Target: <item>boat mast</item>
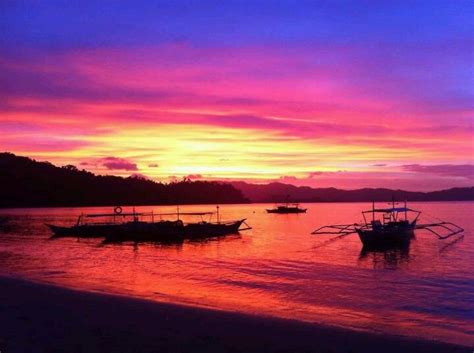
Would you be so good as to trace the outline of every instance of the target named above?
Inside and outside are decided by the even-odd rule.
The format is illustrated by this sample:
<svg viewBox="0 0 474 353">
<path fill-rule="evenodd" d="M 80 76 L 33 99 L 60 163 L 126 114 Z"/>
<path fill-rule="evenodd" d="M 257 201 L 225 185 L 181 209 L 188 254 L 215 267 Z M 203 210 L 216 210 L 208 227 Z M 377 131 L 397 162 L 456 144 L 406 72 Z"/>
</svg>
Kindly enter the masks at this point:
<svg viewBox="0 0 474 353">
<path fill-rule="evenodd" d="M 83 213 L 81 213 L 78 218 L 76 225 L 77 226 L 79 226 L 81 224 L 83 216 Z"/>
<path fill-rule="evenodd" d="M 372 216 L 373 214 L 372 220 L 374 223 L 375 219 L 375 202 L 373 199 L 372 206 Z"/>
<path fill-rule="evenodd" d="M 391 215 L 392 221 L 396 222 L 394 221 L 396 221 L 395 212 L 395 198 L 393 194 L 392 196 L 392 211 Z"/>
</svg>

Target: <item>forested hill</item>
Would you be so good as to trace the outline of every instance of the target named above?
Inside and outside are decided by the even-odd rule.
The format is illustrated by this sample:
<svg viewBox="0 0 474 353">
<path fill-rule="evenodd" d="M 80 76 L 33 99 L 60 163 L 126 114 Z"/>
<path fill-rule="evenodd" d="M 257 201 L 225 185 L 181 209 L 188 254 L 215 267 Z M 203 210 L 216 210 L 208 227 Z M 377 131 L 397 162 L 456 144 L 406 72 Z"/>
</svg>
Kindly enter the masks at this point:
<svg viewBox="0 0 474 353">
<path fill-rule="evenodd" d="M 354 202 L 389 201 L 393 199 L 400 201 L 461 201 L 474 200 L 474 187 L 462 188 L 454 188 L 445 190 L 429 192 L 419 192 L 399 190 L 394 190 L 382 188 L 368 188 L 352 190 L 344 190 L 333 188 L 313 188 L 305 186 L 299 187 L 287 184 L 279 183 L 273 183 L 260 185 L 241 182 L 233 182 L 232 185 L 236 188 L 242 191 L 243 195 L 252 202 L 284 202 L 288 200 L 292 202 Z"/>
<path fill-rule="evenodd" d="M 22 157 L 9 153 L 0 153 L 0 207 L 38 207 L 61 206 L 85 206 L 173 204 L 209 204 L 242 203 L 249 202 L 243 196 L 241 192 L 229 184 L 203 181 L 184 181 L 166 184 L 159 183 L 141 178 L 134 177 L 100 176 L 83 170 L 79 170 L 73 166 L 57 167 L 47 162 L 38 162 L 26 157 Z"/>
</svg>

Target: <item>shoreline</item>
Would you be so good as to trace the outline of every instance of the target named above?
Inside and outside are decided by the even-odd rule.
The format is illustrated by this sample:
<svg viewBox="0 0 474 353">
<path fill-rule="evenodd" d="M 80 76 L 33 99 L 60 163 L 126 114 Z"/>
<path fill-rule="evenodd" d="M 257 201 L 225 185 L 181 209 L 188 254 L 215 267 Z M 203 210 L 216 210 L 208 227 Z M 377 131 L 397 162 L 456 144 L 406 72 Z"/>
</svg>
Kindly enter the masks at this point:
<svg viewBox="0 0 474 353">
<path fill-rule="evenodd" d="M 286 319 L 273 318 L 158 302 L 124 296 L 82 291 L 0 275 L 0 351 L 5 353 L 20 352 L 153 352 L 334 352 L 438 352 L 472 352 L 470 347 L 408 337 L 362 332 Z"/>
<path fill-rule="evenodd" d="M 77 205 L 73 206 L 69 205 L 59 206 L 18 206 L 8 207 L 0 206 L 0 211 L 10 210 L 17 211 L 32 209 L 64 209 L 87 208 L 101 208 L 118 206 L 114 204 L 108 205 Z M 362 203 L 365 204 L 373 202 L 371 201 L 295 201 L 296 203 L 303 204 L 358 204 Z M 411 200 L 406 200 L 411 203 L 454 203 L 452 202 L 461 203 L 474 203 L 474 199 L 470 200 Z M 219 203 L 218 205 L 228 206 L 237 205 L 274 205 L 280 203 L 285 203 L 285 201 L 277 202 L 272 202 L 258 202 L 236 203 Z M 121 204 L 120 207 L 172 207 L 178 204 Z M 218 203 L 200 203 L 194 204 L 179 204 L 179 206 L 188 206 L 192 207 L 201 206 L 216 206 Z M 385 202 L 383 201 L 375 201 L 378 202 Z M 391 200 L 387 200 L 388 203 Z"/>
</svg>

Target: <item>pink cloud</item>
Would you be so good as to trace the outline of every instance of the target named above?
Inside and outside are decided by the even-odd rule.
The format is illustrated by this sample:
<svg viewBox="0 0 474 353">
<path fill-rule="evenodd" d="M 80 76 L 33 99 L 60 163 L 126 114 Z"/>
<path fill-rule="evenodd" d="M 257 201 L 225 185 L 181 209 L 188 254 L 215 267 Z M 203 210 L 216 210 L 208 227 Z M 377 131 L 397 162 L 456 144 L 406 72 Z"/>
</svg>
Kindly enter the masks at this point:
<svg viewBox="0 0 474 353">
<path fill-rule="evenodd" d="M 403 165 L 401 169 L 411 172 L 437 175 L 446 176 L 461 177 L 469 179 L 474 179 L 474 165 L 469 164 L 459 165 L 446 164 L 438 165 L 428 165 L 412 164 L 410 165 Z"/>
<path fill-rule="evenodd" d="M 11 151 L 14 153 L 26 154 L 30 157 L 35 157 L 35 154 L 46 152 L 61 152 L 78 150 L 85 147 L 89 147 L 92 143 L 76 139 L 70 139 L 52 136 L 46 136 L 42 137 L 41 135 L 21 134 L 23 135 L 3 136 L 0 142 L 0 149 L 6 151 Z M 0 135 L 2 132 L 0 128 Z"/>
<path fill-rule="evenodd" d="M 308 175 L 308 177 L 309 179 L 317 177 L 323 175 L 323 172 L 319 172 L 317 171 L 315 172 L 310 172 Z"/>
<path fill-rule="evenodd" d="M 146 175 L 139 173 L 134 173 L 130 175 L 129 178 L 144 180 L 149 180 L 149 179 Z"/>
<path fill-rule="evenodd" d="M 188 175 L 184 178 L 191 180 L 198 180 L 203 178 L 204 177 L 200 174 L 192 174 Z"/>
<path fill-rule="evenodd" d="M 114 171 L 137 171 L 138 169 L 137 164 L 133 162 L 123 158 L 115 157 L 106 157 L 102 158 L 79 162 L 79 165 L 82 166 L 89 167 L 94 170 L 99 170 L 104 169 Z"/>
<path fill-rule="evenodd" d="M 105 157 L 100 160 L 100 163 L 106 168 L 110 170 L 122 170 L 133 171 L 138 170 L 137 165 L 125 159 L 114 157 Z"/>
</svg>

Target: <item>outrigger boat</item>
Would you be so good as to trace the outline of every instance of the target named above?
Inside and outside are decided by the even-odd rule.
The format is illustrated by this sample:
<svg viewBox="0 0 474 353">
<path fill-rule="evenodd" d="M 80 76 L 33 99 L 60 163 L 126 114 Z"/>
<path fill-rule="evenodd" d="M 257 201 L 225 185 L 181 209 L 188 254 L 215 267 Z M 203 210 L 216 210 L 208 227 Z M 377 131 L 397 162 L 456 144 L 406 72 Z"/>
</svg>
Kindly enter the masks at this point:
<svg viewBox="0 0 474 353">
<path fill-rule="evenodd" d="M 179 212 L 179 207 L 177 213 L 136 213 L 135 210 L 131 213 L 122 213 L 122 207 L 116 207 L 113 214 L 96 214 L 80 215 L 75 225 L 70 227 L 66 227 L 49 224 L 46 225 L 53 231 L 55 237 L 104 237 L 107 242 L 128 241 L 182 241 L 186 238 L 206 237 L 213 236 L 219 236 L 236 233 L 240 230 L 246 230 L 251 228 L 245 223 L 245 219 L 234 221 L 221 222 L 218 207 L 216 212 L 201 212 L 185 213 Z M 179 217 L 184 215 L 187 216 L 201 216 L 200 222 L 190 223 L 184 223 Z M 202 217 L 207 215 L 211 216 L 217 213 L 217 222 L 204 221 Z M 161 219 L 164 216 L 170 215 L 177 215 L 177 219 L 173 221 Z M 90 222 L 90 219 L 109 219 L 105 222 Z M 142 221 L 146 217 L 151 217 L 151 221 Z M 247 228 L 240 229 L 242 224 L 246 224 Z M 160 218 L 159 221 L 155 221 L 156 216 Z"/>
<path fill-rule="evenodd" d="M 372 210 L 362 211 L 364 223 L 342 224 L 330 225 L 322 226 L 311 233 L 317 235 L 327 234 L 339 236 L 339 237 L 352 234 L 358 234 L 364 248 L 379 248 L 402 247 L 409 245 L 410 241 L 414 236 L 414 231 L 424 229 L 435 235 L 440 239 L 446 239 L 454 235 L 461 233 L 464 229 L 450 222 L 441 221 L 436 223 L 422 224 L 418 224 L 417 222 L 422 212 L 408 208 L 406 202 L 404 207 L 395 207 L 395 202 L 392 201 L 392 208 L 375 208 L 375 203 L 372 204 Z M 410 221 L 408 214 L 414 215 Z M 377 218 L 376 215 L 382 216 Z M 369 218 L 371 213 L 371 219 Z"/>
</svg>

